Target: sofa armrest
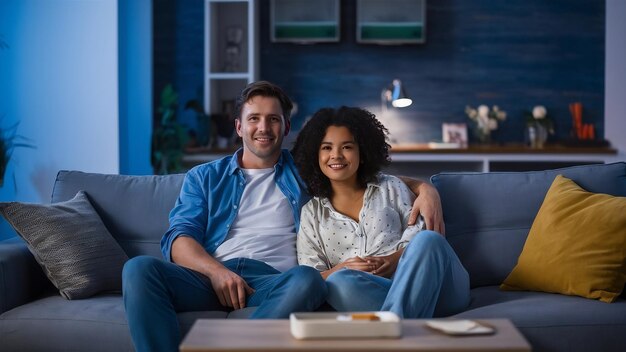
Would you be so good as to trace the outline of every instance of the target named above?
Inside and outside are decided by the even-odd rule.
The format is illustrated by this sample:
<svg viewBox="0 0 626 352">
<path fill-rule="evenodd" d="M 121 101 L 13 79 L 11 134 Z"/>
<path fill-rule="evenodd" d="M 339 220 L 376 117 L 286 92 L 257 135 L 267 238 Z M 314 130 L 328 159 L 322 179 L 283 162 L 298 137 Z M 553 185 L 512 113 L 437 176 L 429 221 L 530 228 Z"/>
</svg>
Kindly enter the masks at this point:
<svg viewBox="0 0 626 352">
<path fill-rule="evenodd" d="M 50 285 L 49 281 L 21 238 L 17 237 L 0 242 L 0 314 L 15 307 L 31 301 L 43 292 L 44 289 Z"/>
</svg>

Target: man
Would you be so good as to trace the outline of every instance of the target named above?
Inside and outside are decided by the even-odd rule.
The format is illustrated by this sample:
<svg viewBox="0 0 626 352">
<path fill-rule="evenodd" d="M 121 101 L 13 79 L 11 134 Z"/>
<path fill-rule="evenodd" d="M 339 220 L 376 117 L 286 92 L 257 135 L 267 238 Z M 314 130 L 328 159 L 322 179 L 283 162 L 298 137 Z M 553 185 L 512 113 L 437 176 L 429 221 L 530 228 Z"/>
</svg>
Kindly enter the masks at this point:
<svg viewBox="0 0 626 352">
<path fill-rule="evenodd" d="M 327 286 L 318 271 L 310 267 L 298 266 L 295 251 L 296 232 L 299 226 L 300 210 L 309 198 L 289 152 L 281 149 L 283 138 L 289 133 L 292 102 L 280 88 L 268 82 L 262 81 L 249 84 L 237 100 L 235 125 L 237 133 L 243 140 L 243 147 L 232 156 L 195 167 L 187 173 L 178 200 L 170 215 L 170 226 L 160 243 L 166 261 L 146 256 L 134 257 L 126 263 L 123 273 L 123 295 L 131 335 L 137 351 L 176 351 L 181 339 L 176 313 L 185 311 L 224 310 L 257 307 L 250 318 L 287 318 L 292 311 L 313 311 L 325 301 Z M 412 180 L 412 189 L 419 194 L 415 209 L 421 205 L 428 226 L 443 230 L 438 195 L 432 186 Z"/>
</svg>

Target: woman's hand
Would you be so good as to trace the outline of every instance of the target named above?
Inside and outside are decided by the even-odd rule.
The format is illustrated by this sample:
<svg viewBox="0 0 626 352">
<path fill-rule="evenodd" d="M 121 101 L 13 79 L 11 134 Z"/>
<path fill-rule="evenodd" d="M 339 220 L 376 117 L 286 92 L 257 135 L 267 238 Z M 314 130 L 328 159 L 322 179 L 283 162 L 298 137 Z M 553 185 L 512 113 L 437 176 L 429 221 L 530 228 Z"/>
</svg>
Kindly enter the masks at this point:
<svg viewBox="0 0 626 352">
<path fill-rule="evenodd" d="M 362 258 L 357 256 L 349 259 L 343 262 L 338 264 L 332 268 L 328 270 L 321 272 L 322 277 L 325 279 L 331 274 L 338 270 L 345 268 L 347 269 L 358 270 L 371 273 L 378 268 L 378 262 L 368 261 Z"/>
<path fill-rule="evenodd" d="M 400 250 L 386 256 L 373 256 L 364 258 L 366 262 L 372 263 L 376 268 L 375 270 L 371 271 L 371 273 L 382 277 L 389 278 L 395 273 L 399 260 L 402 254 L 404 249 L 400 249 Z"/>
</svg>

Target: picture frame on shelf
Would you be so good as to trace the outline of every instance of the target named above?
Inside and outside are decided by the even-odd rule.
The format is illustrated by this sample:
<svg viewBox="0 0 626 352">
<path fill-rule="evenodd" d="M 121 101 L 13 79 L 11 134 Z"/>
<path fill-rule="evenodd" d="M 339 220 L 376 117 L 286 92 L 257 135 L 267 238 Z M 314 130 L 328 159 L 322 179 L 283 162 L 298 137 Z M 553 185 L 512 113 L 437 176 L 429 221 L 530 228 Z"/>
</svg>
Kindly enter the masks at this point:
<svg viewBox="0 0 626 352">
<path fill-rule="evenodd" d="M 458 145 L 457 148 L 468 148 L 468 133 L 467 124 L 463 123 L 442 123 L 442 139 L 444 143 L 452 145 Z"/>
</svg>

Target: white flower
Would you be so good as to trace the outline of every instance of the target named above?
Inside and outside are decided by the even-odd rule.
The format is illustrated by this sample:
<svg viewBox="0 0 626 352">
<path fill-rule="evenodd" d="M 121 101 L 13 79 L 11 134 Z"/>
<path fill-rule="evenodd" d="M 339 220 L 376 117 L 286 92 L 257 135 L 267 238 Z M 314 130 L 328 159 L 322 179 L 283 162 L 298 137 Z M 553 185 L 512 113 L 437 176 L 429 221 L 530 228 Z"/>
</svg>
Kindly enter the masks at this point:
<svg viewBox="0 0 626 352">
<path fill-rule="evenodd" d="M 478 116 L 483 117 L 488 117 L 489 111 L 489 107 L 485 105 L 482 105 L 478 106 Z"/>
<path fill-rule="evenodd" d="M 498 105 L 493 105 L 490 110 L 489 106 L 482 104 L 475 109 L 469 106 L 465 106 L 465 112 L 470 119 L 476 122 L 476 130 L 481 136 L 488 135 L 499 127 L 499 121 L 503 121 L 506 119 L 507 115 L 505 111 L 500 109 Z"/>
<path fill-rule="evenodd" d="M 478 114 L 477 115 L 477 110 L 470 107 L 471 106 L 466 106 L 465 111 L 468 116 L 469 117 L 474 120 L 476 119 Z"/>
<path fill-rule="evenodd" d="M 540 105 L 538 105 L 533 108 L 532 115 L 535 119 L 543 119 L 546 117 L 547 113 L 547 111 L 545 107 Z"/>
</svg>

